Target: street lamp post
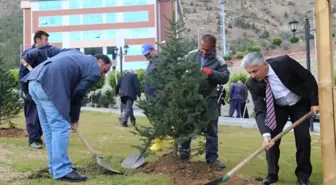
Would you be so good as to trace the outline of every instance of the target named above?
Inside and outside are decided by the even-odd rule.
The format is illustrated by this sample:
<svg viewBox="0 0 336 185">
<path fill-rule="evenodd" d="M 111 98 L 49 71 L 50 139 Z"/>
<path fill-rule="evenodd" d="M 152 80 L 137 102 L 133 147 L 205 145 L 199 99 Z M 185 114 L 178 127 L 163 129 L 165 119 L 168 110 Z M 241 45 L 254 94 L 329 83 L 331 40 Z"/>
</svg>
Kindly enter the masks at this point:
<svg viewBox="0 0 336 185">
<path fill-rule="evenodd" d="M 123 72 L 123 56 L 126 55 L 127 55 L 128 50 L 129 46 L 127 44 L 122 47 L 120 47 L 120 49 L 117 48 L 119 47 L 115 47 L 114 52 L 115 56 L 119 56 L 120 60 L 120 76 L 122 76 Z M 124 103 L 120 102 L 120 109 L 121 113 L 119 119 L 120 120 L 121 120 L 123 113 L 123 104 Z M 115 72 L 116 84 L 117 86 L 117 76 Z M 118 50 L 119 50 L 119 54 L 118 55 Z"/>
<path fill-rule="evenodd" d="M 307 70 L 311 71 L 310 60 L 310 24 L 308 18 L 306 18 L 305 21 L 305 34 L 306 48 L 306 52 L 307 66 Z"/>
<path fill-rule="evenodd" d="M 310 58 L 310 25 L 309 20 L 307 17 L 305 20 L 305 33 L 306 51 L 306 62 L 307 70 L 310 71 L 311 71 Z M 295 36 L 295 32 L 297 31 L 298 21 L 294 20 L 296 19 L 294 17 L 289 23 L 290 26 L 294 36 Z M 310 125 L 311 131 L 314 131 L 314 129 L 313 116 L 310 120 Z"/>
<path fill-rule="evenodd" d="M 297 31 L 298 22 L 293 16 L 292 21 L 289 22 L 290 27 L 293 33 L 293 36 L 295 36 L 295 32 Z"/>
<path fill-rule="evenodd" d="M 198 50 L 200 47 L 200 29 L 203 30 L 204 28 L 203 27 L 199 28 L 200 27 L 197 28 L 198 32 Z"/>
<path fill-rule="evenodd" d="M 119 56 L 120 60 L 120 73 L 122 76 L 123 70 L 123 58 L 124 54 L 126 57 L 128 50 L 129 46 L 127 44 L 125 45 L 119 49 L 116 46 L 114 51 L 116 56 Z M 118 50 L 119 50 L 119 54 L 118 55 Z"/>
<path fill-rule="evenodd" d="M 223 56 L 225 56 L 227 54 L 226 49 L 226 40 L 225 25 L 225 14 L 224 9 L 225 9 L 224 5 L 226 1 L 227 0 L 220 0 L 221 7 L 222 21 L 222 36 L 223 44 L 222 42 L 223 48 Z"/>
</svg>

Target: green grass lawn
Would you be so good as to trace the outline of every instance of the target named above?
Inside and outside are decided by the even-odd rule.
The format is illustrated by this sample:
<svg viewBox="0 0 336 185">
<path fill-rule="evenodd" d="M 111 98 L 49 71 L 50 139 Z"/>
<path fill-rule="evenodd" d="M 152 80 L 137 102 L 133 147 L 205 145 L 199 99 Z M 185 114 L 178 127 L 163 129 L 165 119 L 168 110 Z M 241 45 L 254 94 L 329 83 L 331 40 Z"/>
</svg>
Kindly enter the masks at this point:
<svg viewBox="0 0 336 185">
<path fill-rule="evenodd" d="M 113 167 L 124 172 L 124 175 L 107 175 L 102 173 L 97 167 L 85 147 L 74 133 L 71 133 L 69 151 L 69 155 L 74 164 L 88 176 L 88 181 L 80 184 L 91 185 L 101 185 L 105 184 L 122 185 L 172 185 L 173 183 L 169 176 L 162 174 L 151 174 L 137 173 L 133 170 L 126 170 L 121 167 L 121 161 L 130 153 L 137 150 L 130 145 L 139 144 L 139 139 L 129 132 L 133 127 L 125 128 L 121 127 L 118 122 L 117 115 L 93 112 L 82 112 L 79 129 L 92 147 L 96 152 L 110 162 Z M 53 184 L 58 185 L 71 183 L 58 182 L 51 179 L 48 175 L 35 179 L 22 178 L 47 166 L 47 155 L 45 149 L 37 150 L 29 148 L 27 144 L 27 138 L 0 138 L 0 185 L 19 184 L 40 185 Z M 226 171 L 231 169 L 249 155 L 261 146 L 261 137 L 257 130 L 233 127 L 219 126 L 219 159 L 227 165 Z M 296 184 L 296 179 L 294 172 L 296 166 L 295 153 L 295 147 L 293 133 L 289 133 L 282 141 L 281 149 L 280 170 L 280 182 L 276 185 L 287 185 Z M 316 185 L 322 184 L 322 177 L 320 151 L 320 141 L 318 136 L 312 136 L 312 156 L 313 174 L 311 178 L 312 183 Z M 255 159 L 238 173 L 252 178 L 259 176 L 264 177 L 267 168 L 264 153 Z M 24 128 L 24 120 L 22 116 L 14 120 L 20 128 Z M 137 117 L 138 124 L 147 124 L 146 117 Z M 168 146 L 168 142 L 166 142 L 164 151 L 160 152 L 159 154 L 169 151 Z M 204 155 L 193 159 L 204 161 Z M 148 158 L 152 160 L 156 158 L 154 155 Z M 196 145 L 197 141 L 192 143 Z"/>
</svg>

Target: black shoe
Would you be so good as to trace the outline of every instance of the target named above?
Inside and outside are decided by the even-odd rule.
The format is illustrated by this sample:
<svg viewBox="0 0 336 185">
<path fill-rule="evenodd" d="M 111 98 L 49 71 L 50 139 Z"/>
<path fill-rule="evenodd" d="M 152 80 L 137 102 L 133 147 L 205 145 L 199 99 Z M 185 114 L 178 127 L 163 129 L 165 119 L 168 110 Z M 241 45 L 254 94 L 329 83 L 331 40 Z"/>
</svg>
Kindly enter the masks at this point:
<svg viewBox="0 0 336 185">
<path fill-rule="evenodd" d="M 208 164 L 216 168 L 221 168 L 222 169 L 226 167 L 225 165 L 218 160 L 216 160 L 212 162 L 207 162 Z"/>
<path fill-rule="evenodd" d="M 279 176 L 275 175 L 271 174 L 273 175 L 269 175 L 262 181 L 261 185 L 270 185 L 276 183 L 278 181 L 278 177 Z"/>
<path fill-rule="evenodd" d="M 181 160 L 189 160 L 190 158 L 190 152 L 184 151 L 180 151 L 179 158 Z"/>
<path fill-rule="evenodd" d="M 298 179 L 298 184 L 301 185 L 311 185 L 308 179 Z"/>
<path fill-rule="evenodd" d="M 62 181 L 73 182 L 82 182 L 87 180 L 87 177 L 75 171 L 73 171 L 71 172 L 65 176 L 62 177 L 56 180 Z"/>
<path fill-rule="evenodd" d="M 134 125 L 136 124 L 136 120 L 131 120 L 131 124 Z"/>
</svg>

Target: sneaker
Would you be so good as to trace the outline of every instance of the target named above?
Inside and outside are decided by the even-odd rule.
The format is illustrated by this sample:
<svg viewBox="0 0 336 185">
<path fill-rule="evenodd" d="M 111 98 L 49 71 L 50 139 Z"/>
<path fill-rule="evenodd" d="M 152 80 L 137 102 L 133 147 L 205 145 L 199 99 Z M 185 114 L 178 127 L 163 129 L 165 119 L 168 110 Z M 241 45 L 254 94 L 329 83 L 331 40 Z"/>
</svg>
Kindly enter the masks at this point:
<svg viewBox="0 0 336 185">
<path fill-rule="evenodd" d="M 216 160 L 212 162 L 207 162 L 208 164 L 214 167 L 223 169 L 223 168 L 227 167 L 225 165 L 218 160 Z"/>
<path fill-rule="evenodd" d="M 136 124 L 136 120 L 131 120 L 131 124 L 134 125 Z"/>
<path fill-rule="evenodd" d="M 36 149 L 41 149 L 43 147 L 42 144 L 41 144 L 37 142 L 31 142 L 33 143 L 29 144 L 30 147 Z"/>
</svg>

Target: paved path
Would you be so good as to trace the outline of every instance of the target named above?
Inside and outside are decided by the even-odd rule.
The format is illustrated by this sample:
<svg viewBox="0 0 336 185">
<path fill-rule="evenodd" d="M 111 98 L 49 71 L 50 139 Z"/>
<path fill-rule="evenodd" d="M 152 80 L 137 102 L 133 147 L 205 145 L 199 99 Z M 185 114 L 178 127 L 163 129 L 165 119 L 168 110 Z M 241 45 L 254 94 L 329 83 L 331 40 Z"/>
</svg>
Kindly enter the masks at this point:
<svg viewBox="0 0 336 185">
<path fill-rule="evenodd" d="M 235 118 L 225 117 L 221 116 L 220 118 L 219 116 L 219 124 L 221 125 L 232 126 L 236 126 L 244 128 L 253 128 L 257 129 L 257 125 L 254 118 L 246 119 L 239 118 Z M 109 113 L 120 114 L 120 109 L 99 108 L 89 107 L 82 107 L 81 111 L 82 110 L 89 111 L 93 111 Z M 135 108 L 134 111 L 135 116 L 145 116 L 142 110 L 138 108 Z M 315 133 L 318 134 L 320 133 L 320 124 L 317 122 L 315 122 L 314 125 Z M 285 128 L 289 126 L 290 126 L 291 122 L 290 121 L 286 124 Z"/>
</svg>

